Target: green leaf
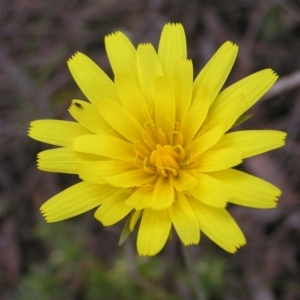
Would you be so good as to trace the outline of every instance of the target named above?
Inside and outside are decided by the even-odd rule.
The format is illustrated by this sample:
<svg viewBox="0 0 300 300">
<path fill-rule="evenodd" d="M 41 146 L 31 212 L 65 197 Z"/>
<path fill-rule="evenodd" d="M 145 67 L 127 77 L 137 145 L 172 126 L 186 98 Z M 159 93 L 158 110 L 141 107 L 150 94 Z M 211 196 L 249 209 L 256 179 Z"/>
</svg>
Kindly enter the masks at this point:
<svg viewBox="0 0 300 300">
<path fill-rule="evenodd" d="M 252 117 L 252 114 L 244 114 L 240 116 L 236 121 L 231 128 L 235 127 L 241 124 L 247 120 L 251 117 Z"/>
<path fill-rule="evenodd" d="M 132 211 L 129 216 L 125 224 L 120 237 L 118 244 L 120 247 L 123 244 L 128 237 L 131 232 L 132 232 L 130 228 L 130 225 L 131 219 L 134 213 L 134 211 Z"/>
</svg>

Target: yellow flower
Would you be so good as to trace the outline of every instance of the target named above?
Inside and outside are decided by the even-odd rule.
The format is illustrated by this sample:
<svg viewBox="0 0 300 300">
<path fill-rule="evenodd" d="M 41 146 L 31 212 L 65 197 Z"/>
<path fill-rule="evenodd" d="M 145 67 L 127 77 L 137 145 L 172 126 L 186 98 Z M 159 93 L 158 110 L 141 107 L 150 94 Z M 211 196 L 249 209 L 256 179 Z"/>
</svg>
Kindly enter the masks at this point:
<svg viewBox="0 0 300 300">
<path fill-rule="evenodd" d="M 157 53 L 151 44 L 139 44 L 137 50 L 123 33 L 117 32 L 105 38 L 106 51 L 114 73 L 114 82 L 91 60 L 82 53 L 76 53 L 68 62 L 69 69 L 76 82 L 89 101 L 73 100 L 69 112 L 77 122 L 52 120 L 40 120 L 32 122 L 29 132 L 31 138 L 60 147 L 38 153 L 38 168 L 45 171 L 78 174 L 82 181 L 51 198 L 40 208 L 47 222 L 54 222 L 75 216 L 97 207 L 95 217 L 105 226 L 113 225 L 128 216 L 127 227 L 132 231 L 140 219 L 137 240 L 137 250 L 140 255 L 155 255 L 164 247 L 173 226 L 184 245 L 199 244 L 201 231 L 226 251 L 233 253 L 245 243 L 244 235 L 225 207 L 229 203 L 258 208 L 274 208 L 281 191 L 268 182 L 231 168 L 241 163 L 243 159 L 283 146 L 286 133 L 269 130 L 246 130 L 227 133 L 237 121 L 276 81 L 277 75 L 269 69 L 255 73 L 220 91 L 231 69 L 239 48 L 230 42 L 224 43 L 194 80 L 192 62 L 187 59 L 186 39 L 182 24 L 168 24 L 163 28 Z"/>
</svg>

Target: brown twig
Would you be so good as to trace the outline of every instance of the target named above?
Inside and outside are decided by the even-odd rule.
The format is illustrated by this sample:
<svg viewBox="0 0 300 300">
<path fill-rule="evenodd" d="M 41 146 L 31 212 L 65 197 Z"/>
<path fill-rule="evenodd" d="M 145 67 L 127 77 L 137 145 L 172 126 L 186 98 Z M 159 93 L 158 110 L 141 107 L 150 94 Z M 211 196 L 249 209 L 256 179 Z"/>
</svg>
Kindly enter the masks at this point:
<svg viewBox="0 0 300 300">
<path fill-rule="evenodd" d="M 294 88 L 300 87 L 300 71 L 297 71 L 293 73 L 285 76 L 278 80 L 277 82 L 270 90 L 262 99 L 262 100 L 266 100 L 273 97 L 288 91 L 291 90 L 296 89 Z"/>
</svg>

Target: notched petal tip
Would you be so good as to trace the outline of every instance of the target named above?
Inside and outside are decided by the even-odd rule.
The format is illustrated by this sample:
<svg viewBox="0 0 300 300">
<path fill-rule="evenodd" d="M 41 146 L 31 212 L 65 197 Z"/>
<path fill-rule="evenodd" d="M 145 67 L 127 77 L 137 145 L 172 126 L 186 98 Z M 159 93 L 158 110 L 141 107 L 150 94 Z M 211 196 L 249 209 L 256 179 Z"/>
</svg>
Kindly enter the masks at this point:
<svg viewBox="0 0 300 300">
<path fill-rule="evenodd" d="M 282 194 L 282 191 L 278 188 L 276 186 L 272 185 L 274 191 L 272 197 L 273 195 L 272 200 L 274 201 L 273 204 L 274 204 L 273 208 L 277 207 L 278 201 Z M 270 208 L 272 208 L 271 206 Z"/>
<path fill-rule="evenodd" d="M 278 135 L 276 136 L 274 137 L 274 142 L 276 142 L 274 148 L 270 150 L 276 149 L 282 147 L 286 144 L 287 134 L 286 132 L 278 131 L 274 131 L 274 134 Z M 276 140 L 275 138 L 276 137 Z"/>
<path fill-rule="evenodd" d="M 227 41 L 222 45 L 226 46 L 225 45 L 234 49 L 237 49 L 238 51 L 239 46 L 233 42 L 228 40 L 229 41 Z"/>
<path fill-rule="evenodd" d="M 34 123 L 36 121 L 31 121 L 33 122 L 30 122 L 27 133 L 28 136 L 31 137 L 32 129 L 33 131 Z"/>
<path fill-rule="evenodd" d="M 272 82 L 272 86 L 274 84 L 279 77 L 279 76 L 273 69 L 269 68 L 265 69 L 264 69 L 259 72 L 264 72 L 264 76 L 269 77 L 268 80 Z"/>
<path fill-rule="evenodd" d="M 67 60 L 67 64 L 70 65 L 72 62 L 73 64 L 75 60 L 79 59 L 84 56 L 85 56 L 84 54 L 78 51 L 76 52 Z"/>
<path fill-rule="evenodd" d="M 183 242 L 181 239 L 181 242 L 185 245 L 183 246 L 190 247 L 188 246 L 198 245 L 200 241 L 196 241 L 185 243 L 187 242 Z"/>
<path fill-rule="evenodd" d="M 40 171 L 45 171 L 41 168 L 41 164 L 40 160 L 41 160 L 38 156 L 37 163 L 37 169 L 42 170 Z"/>
<path fill-rule="evenodd" d="M 116 38 L 120 36 L 124 36 L 124 34 L 120 31 L 116 31 L 112 33 L 106 35 L 104 39 L 105 39 L 105 42 L 110 39 Z"/>
<path fill-rule="evenodd" d="M 246 245 L 246 239 L 244 242 L 237 245 L 235 245 L 235 249 L 232 249 L 234 250 L 229 253 L 235 254 L 238 250 L 241 250 L 239 249 Z"/>
<path fill-rule="evenodd" d="M 83 104 L 88 103 L 85 101 L 74 99 L 73 99 L 68 109 L 69 113 L 72 109 L 76 108 L 82 110 L 84 110 L 84 108 Z"/>
<path fill-rule="evenodd" d="M 265 71 L 269 71 L 270 73 L 271 74 L 275 76 L 276 78 L 280 76 L 276 73 L 276 71 L 270 68 L 266 68 L 268 69 L 265 69 Z"/>
<path fill-rule="evenodd" d="M 278 188 L 278 192 L 276 196 L 277 197 L 279 197 L 275 199 L 278 200 L 278 198 L 282 195 L 282 191 L 279 189 Z"/>
<path fill-rule="evenodd" d="M 182 24 L 178 22 L 170 22 L 164 25 L 166 26 L 163 27 L 179 27 L 183 28 Z"/>
<path fill-rule="evenodd" d="M 31 138 L 36 139 L 32 136 L 34 133 L 34 131 L 38 130 L 40 126 L 45 120 L 33 120 L 35 121 L 31 121 L 28 128 L 28 134 Z"/>
<path fill-rule="evenodd" d="M 51 220 L 44 209 L 43 208 L 43 204 L 40 209 L 40 212 L 46 222 L 49 223 L 51 222 Z"/>
<path fill-rule="evenodd" d="M 75 100 L 72 100 L 72 101 L 68 109 L 69 112 L 75 105 Z"/>
<path fill-rule="evenodd" d="M 104 224 L 99 217 L 98 214 L 97 215 L 95 210 L 94 214 L 94 218 L 98 221 L 104 226 L 106 226 Z"/>
<path fill-rule="evenodd" d="M 282 132 L 282 140 L 284 144 L 285 144 L 287 137 L 287 133 L 286 132 Z"/>
<path fill-rule="evenodd" d="M 141 43 L 139 44 L 138 44 L 137 48 L 142 48 L 152 46 L 152 44 L 150 43 Z"/>
<path fill-rule="evenodd" d="M 40 212 L 41 212 L 43 216 L 45 216 L 47 212 L 47 210 L 49 207 L 49 203 L 47 200 L 40 208 Z"/>
<path fill-rule="evenodd" d="M 237 253 L 238 250 L 246 245 L 246 239 L 244 235 L 243 234 L 243 239 L 239 241 L 240 242 L 236 244 L 231 246 L 231 247 L 226 249 L 222 247 L 225 250 L 229 253 L 233 254 Z"/>
</svg>

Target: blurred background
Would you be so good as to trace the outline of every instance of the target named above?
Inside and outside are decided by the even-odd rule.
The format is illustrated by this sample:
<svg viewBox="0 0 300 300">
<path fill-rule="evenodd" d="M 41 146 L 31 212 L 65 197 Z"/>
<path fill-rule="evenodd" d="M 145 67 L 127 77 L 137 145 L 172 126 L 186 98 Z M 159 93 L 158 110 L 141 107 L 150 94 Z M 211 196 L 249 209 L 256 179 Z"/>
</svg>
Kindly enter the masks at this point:
<svg viewBox="0 0 300 300">
<path fill-rule="evenodd" d="M 132 234 L 122 247 L 117 246 L 123 223 L 106 229 L 93 218 L 93 211 L 60 223 L 46 224 L 39 212 L 39 206 L 52 196 L 80 180 L 75 176 L 42 172 L 36 169 L 36 153 L 52 147 L 27 138 L 27 132 L 30 121 L 43 118 L 70 119 L 67 110 L 73 98 L 85 99 L 71 77 L 66 65 L 66 60 L 78 50 L 93 58 L 111 77 L 112 73 L 104 49 L 104 36 L 117 30 L 123 31 L 134 43 L 150 42 L 157 46 L 162 26 L 168 22 L 181 22 L 185 27 L 188 44 L 188 55 L 193 61 L 196 75 L 223 41 L 230 40 L 239 45 L 239 55 L 226 86 L 258 70 L 272 67 L 280 76 L 279 82 L 251 111 L 253 117 L 241 125 L 240 129 L 276 129 L 288 132 L 287 146 L 283 148 L 248 160 L 240 168 L 275 184 L 284 192 L 277 208 L 272 210 L 258 210 L 231 205 L 229 209 L 245 233 L 247 244 L 234 255 L 226 253 L 203 235 L 200 245 L 192 247 L 195 269 L 200 276 L 207 299 L 244 300 L 289 300 L 300 299 L 300 158 L 300 0 L 217 0 L 213 1 L 155 0 L 0 0 L 0 254 L 0 300 L 50 299 L 139 299 L 143 300 L 162 299 L 196 299 L 187 270 L 180 243 L 175 235 L 160 254 L 153 258 L 137 257 L 135 245 L 136 235 Z"/>
</svg>

